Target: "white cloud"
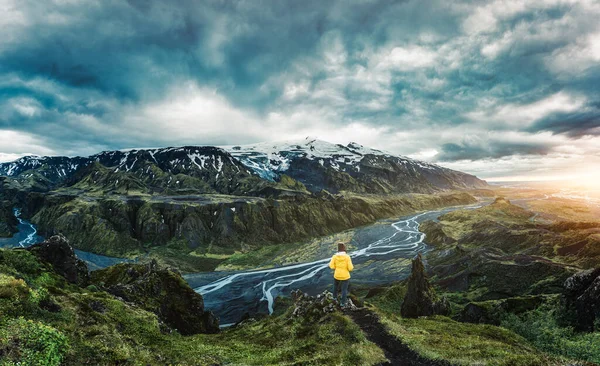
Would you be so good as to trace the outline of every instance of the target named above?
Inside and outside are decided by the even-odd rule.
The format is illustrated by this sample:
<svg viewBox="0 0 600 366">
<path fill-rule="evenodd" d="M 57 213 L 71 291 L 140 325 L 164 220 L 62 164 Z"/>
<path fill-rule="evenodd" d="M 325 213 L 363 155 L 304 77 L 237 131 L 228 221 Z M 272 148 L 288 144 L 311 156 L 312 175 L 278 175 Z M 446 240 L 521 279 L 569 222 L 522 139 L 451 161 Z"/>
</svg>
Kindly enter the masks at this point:
<svg viewBox="0 0 600 366">
<path fill-rule="evenodd" d="M 0 163 L 6 162 L 10 162 L 18 159 L 29 154 L 18 154 L 4 153 L 0 153 Z"/>
<path fill-rule="evenodd" d="M 570 95 L 565 92 L 559 92 L 535 102 L 527 104 L 515 104 L 511 103 L 502 105 L 498 103 L 495 107 L 476 110 L 465 114 L 467 118 L 473 121 L 486 124 L 491 127 L 494 126 L 507 129 L 517 127 L 523 128 L 540 119 L 553 113 L 560 112 L 570 112 L 577 111 L 585 105 L 586 98 L 582 96 L 576 96 Z"/>
<path fill-rule="evenodd" d="M 8 45 L 14 42 L 17 42 L 19 33 L 22 28 L 28 24 L 28 20 L 26 14 L 19 8 L 19 0 L 2 0 L 0 3 L 0 33 L 3 35 L 0 39 L 0 51 Z"/>
<path fill-rule="evenodd" d="M 0 162 L 11 161 L 27 155 L 55 155 L 54 151 L 48 148 L 44 147 L 44 143 L 40 139 L 25 133 L 9 130 L 0 130 L 0 145 L 3 149 L 0 153 Z"/>
<path fill-rule="evenodd" d="M 284 88 L 284 93 L 283 95 L 284 99 L 290 100 L 295 99 L 299 97 L 303 97 L 307 96 L 309 92 L 310 86 L 309 82 L 305 81 L 298 82 L 291 82 L 286 84 Z"/>
<path fill-rule="evenodd" d="M 483 179 L 488 179 L 493 181 L 524 180 L 568 179 L 582 175 L 582 174 L 600 170 L 600 157 L 596 156 L 588 156 L 557 153 L 543 156 L 535 155 L 506 157 L 498 159 L 485 159 L 474 161 L 444 162 L 446 163 L 440 164 L 449 168 L 472 173 Z"/>
<path fill-rule="evenodd" d="M 550 55 L 545 58 L 546 66 L 553 72 L 560 75 L 561 74 L 567 77 L 571 77 L 580 75 L 590 68 L 596 66 L 600 63 L 600 32 L 584 36 L 576 42 L 568 45 L 555 51 Z"/>
<path fill-rule="evenodd" d="M 395 47 L 382 56 L 377 66 L 385 69 L 389 69 L 405 71 L 428 67 L 434 65 L 436 58 L 436 53 L 426 48 L 418 46 L 410 46 L 408 47 Z"/>
<path fill-rule="evenodd" d="M 144 140 L 167 144 L 191 144 L 214 140 L 226 139 L 230 141 L 255 139 L 259 133 L 264 133 L 265 137 L 270 137 L 269 132 L 261 122 L 250 113 L 244 112 L 235 108 L 213 90 L 202 88 L 191 82 L 173 89 L 164 100 L 138 106 L 124 107 L 121 128 L 126 131 L 132 141 Z"/>
<path fill-rule="evenodd" d="M 323 56 L 324 68 L 331 72 L 337 72 L 344 68 L 346 63 L 348 54 L 342 41 L 341 33 L 336 31 L 330 31 L 321 38 L 321 51 Z"/>
<path fill-rule="evenodd" d="M 471 3 L 459 5 L 468 12 L 468 13 L 462 24 L 463 31 L 468 34 L 475 35 L 482 33 L 489 33 L 497 30 L 503 22 L 516 16 L 528 12 L 533 12 L 545 9 L 548 9 L 563 5 L 571 5 L 580 3 L 580 0 L 496 0 L 485 4 L 472 9 Z M 587 3 L 590 1 L 581 1 L 581 3 Z"/>
<path fill-rule="evenodd" d="M 428 148 L 430 149 L 424 149 L 412 154 L 408 155 L 410 157 L 414 159 L 431 161 L 439 152 L 438 150 L 433 148 Z"/>
</svg>

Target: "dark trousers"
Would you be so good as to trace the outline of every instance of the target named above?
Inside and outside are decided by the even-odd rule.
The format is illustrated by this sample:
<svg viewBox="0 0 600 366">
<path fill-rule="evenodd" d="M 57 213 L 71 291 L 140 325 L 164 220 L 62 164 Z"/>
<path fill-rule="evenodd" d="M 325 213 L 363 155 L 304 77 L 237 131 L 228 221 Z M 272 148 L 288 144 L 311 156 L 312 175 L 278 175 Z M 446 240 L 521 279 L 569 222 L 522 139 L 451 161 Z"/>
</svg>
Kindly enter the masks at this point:
<svg viewBox="0 0 600 366">
<path fill-rule="evenodd" d="M 338 294 L 341 287 L 341 300 L 340 304 L 345 307 L 347 300 L 348 288 L 349 284 L 349 280 L 338 280 L 334 278 L 334 283 L 333 296 L 337 301 Z"/>
</svg>

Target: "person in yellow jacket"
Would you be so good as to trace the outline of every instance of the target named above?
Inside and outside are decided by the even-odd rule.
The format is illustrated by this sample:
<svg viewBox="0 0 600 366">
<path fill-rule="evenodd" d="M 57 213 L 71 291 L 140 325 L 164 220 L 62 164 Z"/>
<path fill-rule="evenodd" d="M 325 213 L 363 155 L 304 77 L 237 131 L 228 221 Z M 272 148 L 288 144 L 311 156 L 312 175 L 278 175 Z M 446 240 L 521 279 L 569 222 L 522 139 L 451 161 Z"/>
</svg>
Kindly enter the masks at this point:
<svg viewBox="0 0 600 366">
<path fill-rule="evenodd" d="M 354 268 L 351 258 L 346 252 L 345 244 L 341 243 L 338 243 L 338 251 L 332 258 L 329 264 L 329 267 L 334 270 L 334 284 L 333 295 L 336 300 L 341 287 L 341 301 L 340 303 L 343 308 L 346 305 L 350 275 L 350 273 Z"/>
</svg>

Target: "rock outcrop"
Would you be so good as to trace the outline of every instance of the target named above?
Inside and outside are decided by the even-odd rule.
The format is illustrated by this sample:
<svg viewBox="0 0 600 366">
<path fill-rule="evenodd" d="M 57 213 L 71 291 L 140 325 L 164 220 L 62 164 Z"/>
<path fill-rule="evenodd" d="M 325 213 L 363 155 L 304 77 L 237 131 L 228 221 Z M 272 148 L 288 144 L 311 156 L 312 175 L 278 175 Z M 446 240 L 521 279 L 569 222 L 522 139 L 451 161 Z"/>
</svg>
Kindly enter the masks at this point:
<svg viewBox="0 0 600 366">
<path fill-rule="evenodd" d="M 566 308 L 568 312 L 573 312 L 575 316 L 575 325 L 578 330 L 591 332 L 595 330 L 596 319 L 600 319 L 600 268 L 596 268 L 578 273 L 569 278 L 565 281 L 563 294 Z"/>
<path fill-rule="evenodd" d="M 35 244 L 26 249 L 44 261 L 51 264 L 56 272 L 64 277 L 68 282 L 84 286 L 89 282 L 89 274 L 87 266 L 85 262 L 77 258 L 73 249 L 70 245 L 68 240 L 63 235 L 56 235 L 43 242 Z"/>
<path fill-rule="evenodd" d="M 426 234 L 426 243 L 435 246 L 439 246 L 443 245 L 452 244 L 456 242 L 456 240 L 446 234 L 443 230 L 443 225 L 435 221 L 429 220 L 424 222 L 419 225 L 419 230 Z"/>
<path fill-rule="evenodd" d="M 412 273 L 408 280 L 408 287 L 401 309 L 401 316 L 408 318 L 416 318 L 421 316 L 440 315 L 450 315 L 450 307 L 448 301 L 444 298 L 440 299 L 433 288 L 430 284 L 423 265 L 421 254 L 418 254 L 416 258 L 412 260 Z"/>
<path fill-rule="evenodd" d="M 292 313 L 292 317 L 300 317 L 310 321 L 317 321 L 326 314 L 341 310 L 339 303 L 334 299 L 332 294 L 328 290 L 316 296 L 311 296 L 299 290 L 296 290 L 291 293 L 292 300 L 294 301 L 294 309 Z M 343 309 L 354 310 L 358 309 L 357 308 L 349 297 L 346 307 Z"/>
<path fill-rule="evenodd" d="M 93 282 L 108 292 L 126 301 L 131 302 L 148 311 L 155 313 L 163 322 L 183 335 L 189 335 L 201 333 L 217 333 L 219 329 L 219 322 L 213 313 L 204 309 L 204 303 L 201 295 L 193 291 L 178 272 L 165 268 L 160 268 L 155 261 L 145 264 L 121 264 L 93 272 L 92 277 Z"/>
<path fill-rule="evenodd" d="M 493 300 L 482 302 L 469 302 L 457 316 L 456 320 L 469 323 L 500 325 L 502 317 L 506 314 L 521 314 L 535 309 L 547 300 L 542 294 L 535 296 L 514 297 L 500 300 Z"/>
<path fill-rule="evenodd" d="M 0 194 L 0 238 L 5 237 L 10 237 L 18 231 L 17 228 L 18 222 L 15 216 L 14 216 L 12 207 L 13 203 L 7 200 L 2 200 L 2 196 Z"/>
</svg>

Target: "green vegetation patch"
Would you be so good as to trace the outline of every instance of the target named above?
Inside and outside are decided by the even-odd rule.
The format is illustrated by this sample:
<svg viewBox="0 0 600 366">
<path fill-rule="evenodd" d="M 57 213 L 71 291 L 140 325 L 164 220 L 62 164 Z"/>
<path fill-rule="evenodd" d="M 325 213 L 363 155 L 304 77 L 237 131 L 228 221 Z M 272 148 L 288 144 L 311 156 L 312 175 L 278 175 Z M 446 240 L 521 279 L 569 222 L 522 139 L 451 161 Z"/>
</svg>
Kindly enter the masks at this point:
<svg viewBox="0 0 600 366">
<path fill-rule="evenodd" d="M 203 334 L 185 337 L 163 325 L 156 315 L 131 304 L 126 303 L 94 286 L 83 288 L 68 283 L 28 252 L 19 250 L 0 250 L 0 324 L 0 365 L 15 365 L 18 361 L 28 365 L 73 365 L 86 364 L 113 365 L 207 365 L 222 364 L 245 365 L 373 365 L 386 361 L 382 350 L 367 340 L 358 327 L 348 318 L 338 313 L 321 318 L 317 324 L 308 323 L 293 317 L 286 301 L 278 301 L 277 315 L 256 321 L 249 321 L 240 327 L 229 329 L 215 335 Z M 108 271 L 106 280 L 118 281 L 119 271 Z"/>
<path fill-rule="evenodd" d="M 458 210 L 442 215 L 439 219 L 443 224 L 443 231 L 453 239 L 458 240 L 466 234 L 472 231 L 475 225 L 487 221 L 496 223 L 507 226 L 527 223 L 535 214 L 516 205 L 512 205 L 509 201 L 499 197 L 494 203 L 474 210 Z"/>
<path fill-rule="evenodd" d="M 218 270 L 241 270 L 250 268 L 255 269 L 264 267 L 265 265 L 270 266 L 270 262 L 280 253 L 286 249 L 286 245 L 269 245 L 243 253 L 235 253 L 219 265 Z"/>
<path fill-rule="evenodd" d="M 501 325 L 519 334 L 527 339 L 535 346 L 541 350 L 549 353 L 574 359 L 583 360 L 595 363 L 600 363 L 600 332 L 588 333 L 582 333 L 576 332 L 571 326 L 564 326 L 562 319 L 565 316 L 557 300 L 553 303 L 548 303 L 536 309 L 520 315 L 511 314 L 507 314 L 502 321 Z"/>
<path fill-rule="evenodd" d="M 52 327 L 36 321 L 28 320 L 20 317 L 0 323 L 0 365 L 4 366 L 13 365 L 48 366 L 60 365 L 68 349 L 68 342 L 67 338 L 64 334 Z"/>
<path fill-rule="evenodd" d="M 185 362 L 194 363 L 194 356 L 212 354 L 235 365 L 373 365 L 386 361 L 383 352 L 375 345 L 369 342 L 359 328 L 349 318 L 338 314 L 322 319 L 319 324 L 307 323 L 289 317 L 289 312 L 277 317 L 271 317 L 255 322 L 251 322 L 239 327 L 214 336 L 202 335 L 195 336 L 187 342 L 174 343 L 173 352 L 187 354 L 189 358 Z"/>
<path fill-rule="evenodd" d="M 539 352 L 524 338 L 506 329 L 494 326 L 464 323 L 457 322 L 445 317 L 438 316 L 414 319 L 403 319 L 396 315 L 387 314 L 382 316 L 381 322 L 388 328 L 389 332 L 400 339 L 422 355 L 431 359 L 446 360 L 453 364 L 462 365 L 549 365 L 557 363 L 558 361 Z"/>
</svg>

